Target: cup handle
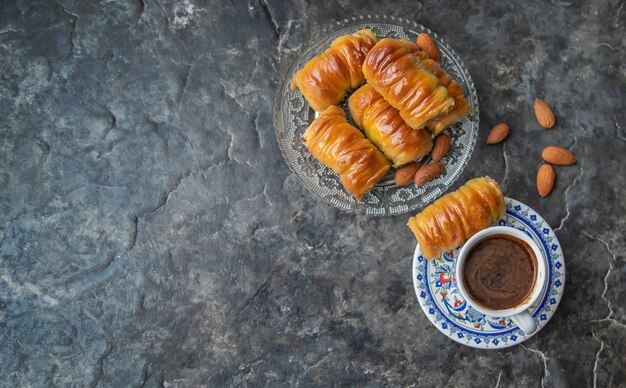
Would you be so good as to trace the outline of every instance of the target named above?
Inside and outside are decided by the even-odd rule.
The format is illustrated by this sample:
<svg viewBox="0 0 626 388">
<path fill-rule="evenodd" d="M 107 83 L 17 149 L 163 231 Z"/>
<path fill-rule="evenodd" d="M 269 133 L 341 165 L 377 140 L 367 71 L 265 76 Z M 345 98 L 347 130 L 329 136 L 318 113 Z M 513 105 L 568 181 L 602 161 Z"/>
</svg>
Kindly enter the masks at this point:
<svg viewBox="0 0 626 388">
<path fill-rule="evenodd" d="M 527 310 L 515 316 L 511 316 L 511 318 L 516 325 L 526 334 L 530 334 L 534 332 L 537 328 L 537 326 L 529 311 Z"/>
</svg>

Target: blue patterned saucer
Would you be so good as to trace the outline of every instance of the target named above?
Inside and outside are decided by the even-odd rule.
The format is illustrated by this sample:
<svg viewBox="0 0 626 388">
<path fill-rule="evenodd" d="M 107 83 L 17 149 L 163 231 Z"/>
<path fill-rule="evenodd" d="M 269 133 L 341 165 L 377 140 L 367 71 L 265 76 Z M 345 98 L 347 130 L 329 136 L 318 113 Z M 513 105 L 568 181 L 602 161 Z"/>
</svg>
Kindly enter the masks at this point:
<svg viewBox="0 0 626 388">
<path fill-rule="evenodd" d="M 468 306 L 456 287 L 454 270 L 455 266 L 455 259 L 460 251 L 460 247 L 443 254 L 441 258 L 429 261 L 422 256 L 421 247 L 417 245 L 413 261 L 413 283 L 418 300 L 424 312 L 437 329 L 454 340 L 464 345 L 484 349 L 501 349 L 521 343 L 534 335 L 545 326 L 557 309 L 563 293 L 565 281 L 565 263 L 562 250 L 554 232 L 544 219 L 528 206 L 514 199 L 506 198 L 506 212 L 504 218 L 497 224 L 511 226 L 526 232 L 542 249 L 544 254 L 548 259 L 549 279 L 540 299 L 531 308 L 531 313 L 537 324 L 537 331 L 529 335 L 524 334 L 511 319 L 487 316 Z"/>
</svg>

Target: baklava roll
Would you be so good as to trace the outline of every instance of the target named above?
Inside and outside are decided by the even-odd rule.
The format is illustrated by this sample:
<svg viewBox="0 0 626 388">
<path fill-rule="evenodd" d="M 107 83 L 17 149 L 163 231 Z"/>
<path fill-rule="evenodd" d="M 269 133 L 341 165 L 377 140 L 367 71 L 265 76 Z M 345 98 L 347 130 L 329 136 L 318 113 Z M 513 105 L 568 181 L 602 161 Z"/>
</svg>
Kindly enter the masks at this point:
<svg viewBox="0 0 626 388">
<path fill-rule="evenodd" d="M 313 121 L 304 134 L 305 145 L 309 151 L 316 159 L 339 175 L 343 187 L 358 201 L 367 193 L 390 168 L 391 164 L 379 150 L 365 137 L 361 131 L 347 122 L 345 112 L 337 106 L 330 106 L 325 110 Z"/>
<path fill-rule="evenodd" d="M 409 218 L 408 225 L 414 234 L 421 248 L 424 257 L 431 259 L 440 257 L 443 253 L 464 243 L 473 235 L 481 230 L 493 225 L 503 217 L 505 210 L 505 203 L 502 191 L 498 183 L 490 177 L 473 178 L 455 191 L 445 195 L 434 202 L 414 217 Z"/>
<path fill-rule="evenodd" d="M 422 157 L 429 153 L 433 144 L 429 133 L 422 129 L 415 130 L 408 126 L 400 116 L 398 111 L 390 105 L 385 100 L 372 86 L 365 84 L 355 91 L 349 99 L 349 108 L 355 122 L 364 132 L 366 136 L 387 158 L 393 162 L 393 166 L 397 168 Z"/>
<path fill-rule="evenodd" d="M 441 84 L 439 80 L 422 62 L 409 46 L 396 39 L 386 38 L 379 41 L 368 53 L 363 64 L 363 73 L 367 82 L 383 96 L 387 102 L 399 111 L 400 115 L 410 127 L 416 129 L 423 128 L 429 121 L 445 114 L 454 107 L 454 99 L 450 97 L 446 88 Z"/>
<path fill-rule="evenodd" d="M 431 59 L 423 59 L 422 62 L 428 69 L 436 75 L 443 86 L 447 89 L 448 93 L 455 101 L 454 108 L 442 116 L 431 120 L 427 125 L 428 130 L 435 136 L 439 135 L 446 128 L 461 120 L 472 112 L 468 101 L 465 97 L 463 87 L 453 80 L 447 72 L 440 67 L 438 63 Z"/>
<path fill-rule="evenodd" d="M 324 52 L 308 61 L 303 68 L 297 71 L 291 83 L 291 89 L 298 87 L 306 100 L 313 109 L 320 112 L 332 105 L 338 104 L 349 90 L 353 89 L 363 83 L 364 79 L 362 65 L 366 55 L 376 42 L 377 38 L 373 31 L 364 28 L 351 35 L 345 35 L 335 39 Z"/>
</svg>

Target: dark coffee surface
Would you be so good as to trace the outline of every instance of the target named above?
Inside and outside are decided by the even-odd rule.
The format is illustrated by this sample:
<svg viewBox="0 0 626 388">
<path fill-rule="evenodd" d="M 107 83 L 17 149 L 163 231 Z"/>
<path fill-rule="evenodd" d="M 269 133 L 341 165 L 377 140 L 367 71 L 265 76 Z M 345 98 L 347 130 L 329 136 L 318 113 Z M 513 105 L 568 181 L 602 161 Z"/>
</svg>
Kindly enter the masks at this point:
<svg viewBox="0 0 626 388">
<path fill-rule="evenodd" d="M 482 306 L 495 310 L 512 308 L 523 303 L 532 291 L 535 280 L 536 260 L 531 248 L 525 242 L 513 237 L 501 235 L 495 235 L 480 242 L 471 250 L 466 261 L 463 273 L 464 281 L 471 298 Z"/>
</svg>

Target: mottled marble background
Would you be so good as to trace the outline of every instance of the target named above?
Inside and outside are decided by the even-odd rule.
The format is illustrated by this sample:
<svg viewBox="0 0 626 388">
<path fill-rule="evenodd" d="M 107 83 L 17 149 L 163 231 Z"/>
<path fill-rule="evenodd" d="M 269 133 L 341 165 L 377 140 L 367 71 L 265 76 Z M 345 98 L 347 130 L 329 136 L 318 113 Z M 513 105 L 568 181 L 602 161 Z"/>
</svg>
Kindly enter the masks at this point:
<svg viewBox="0 0 626 388">
<path fill-rule="evenodd" d="M 625 34 L 626 14 L 623 1 L 487 2 L 436 1 L 356 2 L 149 0 L 123 1 L 1 1 L 0 7 L 0 386 L 307 386 L 312 385 L 407 386 L 624 386 L 626 382 L 626 194 Z M 567 283 L 563 300 L 551 323 L 523 345 L 499 351 L 481 351 L 461 346 L 439 333 L 422 313 L 412 289 L 411 259 L 416 243 L 405 225 L 408 215 L 373 219 L 336 210 L 310 194 L 289 170 L 278 149 L 273 123 L 275 89 L 284 71 L 313 33 L 332 21 L 359 14 L 384 14 L 406 17 L 433 29 L 459 53 L 475 81 L 481 107 L 479 140 L 470 163 L 455 187 L 473 176 L 488 174 L 501 181 L 507 194 L 535 208 L 554 227 L 566 254 Z M 565 145 L 580 161 L 574 166 L 557 168 L 557 185 L 549 198 L 541 199 L 533 186 L 543 145 Z M 557 125 L 552 131 L 539 129 L 531 109 L 535 97 L 545 98 L 556 111 Z M 507 121 L 513 133 L 502 145 L 488 146 L 483 142 L 491 125 Z"/>
</svg>

